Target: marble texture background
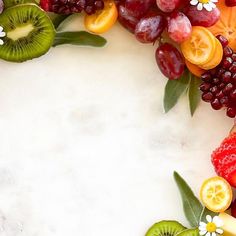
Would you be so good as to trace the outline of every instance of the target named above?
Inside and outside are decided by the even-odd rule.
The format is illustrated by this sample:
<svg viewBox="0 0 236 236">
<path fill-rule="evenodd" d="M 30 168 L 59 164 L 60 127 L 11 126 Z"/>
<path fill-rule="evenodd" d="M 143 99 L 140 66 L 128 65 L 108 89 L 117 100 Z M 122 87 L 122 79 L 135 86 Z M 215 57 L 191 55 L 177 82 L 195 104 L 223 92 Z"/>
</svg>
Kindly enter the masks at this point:
<svg viewBox="0 0 236 236">
<path fill-rule="evenodd" d="M 214 175 L 210 162 L 210 153 L 228 132 L 233 122 L 225 117 L 224 112 L 213 112 L 208 105 L 203 102 L 192 119 L 189 113 L 186 98 L 182 98 L 179 104 L 168 114 L 163 114 L 162 98 L 166 80 L 158 71 L 154 58 L 155 45 L 143 45 L 135 41 L 132 35 L 117 25 L 105 36 L 108 40 L 107 47 L 99 49 L 63 46 L 53 49 L 45 56 L 35 60 L 21 64 L 13 64 L 1 61 L 0 66 L 1 73 L 0 80 L 0 236 L 111 236 L 143 236 L 149 226 L 160 219 L 179 219 L 183 224 L 188 225 L 183 215 L 180 198 L 172 177 L 173 170 L 179 171 L 193 187 L 196 194 L 204 178 Z M 69 29 L 81 29 L 80 18 L 75 18 L 72 23 L 64 25 Z"/>
</svg>

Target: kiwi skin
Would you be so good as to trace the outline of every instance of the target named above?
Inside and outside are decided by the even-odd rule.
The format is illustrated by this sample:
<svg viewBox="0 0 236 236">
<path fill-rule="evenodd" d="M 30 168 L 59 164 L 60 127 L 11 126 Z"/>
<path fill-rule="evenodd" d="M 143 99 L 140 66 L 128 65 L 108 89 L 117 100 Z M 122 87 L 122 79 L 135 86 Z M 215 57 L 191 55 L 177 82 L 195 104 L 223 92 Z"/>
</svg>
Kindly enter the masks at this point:
<svg viewBox="0 0 236 236">
<path fill-rule="evenodd" d="M 23 4 L 32 3 L 37 4 L 36 1 L 32 0 L 3 0 L 4 6 L 6 8 L 8 8 L 19 4 Z"/>
<path fill-rule="evenodd" d="M 178 234 L 176 235 L 179 236 L 200 236 L 199 231 L 198 229 L 188 229 L 186 230 L 185 230 L 181 232 Z"/>
<path fill-rule="evenodd" d="M 152 226 L 147 232 L 145 236 L 175 236 L 179 234 L 181 232 L 187 229 L 177 221 L 160 221 Z"/>
<path fill-rule="evenodd" d="M 21 4 L 5 9 L 4 11 L 0 16 L 0 24 L 3 28 L 4 32 L 6 32 L 6 36 L 3 38 L 4 44 L 0 48 L 0 58 L 8 61 L 15 62 L 21 62 L 42 56 L 44 54 L 50 49 L 54 41 L 55 33 L 55 29 L 52 22 L 45 12 L 35 4 Z M 16 29 L 19 31 L 15 34 L 21 33 L 22 27 L 27 27 L 27 26 L 31 27 L 27 35 L 24 35 L 20 37 L 14 35 Z M 12 39 L 12 35 L 18 38 L 16 39 Z"/>
</svg>

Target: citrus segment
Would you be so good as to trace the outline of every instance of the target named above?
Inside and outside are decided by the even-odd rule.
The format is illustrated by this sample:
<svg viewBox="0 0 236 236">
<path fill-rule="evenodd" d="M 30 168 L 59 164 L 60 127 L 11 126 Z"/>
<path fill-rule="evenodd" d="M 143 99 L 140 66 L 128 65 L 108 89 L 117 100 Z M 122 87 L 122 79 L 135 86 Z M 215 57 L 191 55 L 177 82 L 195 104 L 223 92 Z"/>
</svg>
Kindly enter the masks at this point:
<svg viewBox="0 0 236 236">
<path fill-rule="evenodd" d="M 198 65 L 202 64 L 207 63 L 214 57 L 215 49 L 215 45 L 216 43 L 214 35 L 208 30 L 206 28 L 199 26 L 194 26 L 192 30 L 192 34 L 190 38 L 182 43 L 181 45 L 181 49 L 183 54 L 185 58 L 193 64 Z"/>
<path fill-rule="evenodd" d="M 216 46 L 214 56 L 209 62 L 202 65 L 199 65 L 202 69 L 207 70 L 209 70 L 214 68 L 219 65 L 222 59 L 223 55 L 223 48 L 219 40 L 217 39 L 215 39 L 216 42 Z"/>
<path fill-rule="evenodd" d="M 114 1 L 110 0 L 106 0 L 108 1 L 105 1 L 105 5 L 103 10 L 99 11 L 92 15 L 86 15 L 84 20 L 85 28 L 91 32 L 98 34 L 104 33 L 110 29 L 114 24 L 116 21 L 118 17 L 118 12 L 115 4 Z"/>
<path fill-rule="evenodd" d="M 228 40 L 229 42 L 229 46 L 234 50 L 236 50 L 236 19 L 236 7 L 227 7 L 225 4 L 225 0 L 219 0 L 218 4 L 217 2 L 217 7 L 218 7 L 221 13 L 220 18 L 216 24 L 209 28 L 208 28 L 215 36 L 217 35 L 221 35 L 225 36 Z"/>
<path fill-rule="evenodd" d="M 217 176 L 206 180 L 203 184 L 200 191 L 200 196 L 202 201 L 206 207 L 210 210 L 214 212 L 223 212 L 228 209 L 232 201 L 232 190 L 229 184 L 226 180 L 222 178 Z"/>
<path fill-rule="evenodd" d="M 198 66 L 193 64 L 190 62 L 186 60 L 185 61 L 186 66 L 190 72 L 194 75 L 198 77 L 202 77 L 200 76 L 206 71 L 204 70 Z"/>
</svg>

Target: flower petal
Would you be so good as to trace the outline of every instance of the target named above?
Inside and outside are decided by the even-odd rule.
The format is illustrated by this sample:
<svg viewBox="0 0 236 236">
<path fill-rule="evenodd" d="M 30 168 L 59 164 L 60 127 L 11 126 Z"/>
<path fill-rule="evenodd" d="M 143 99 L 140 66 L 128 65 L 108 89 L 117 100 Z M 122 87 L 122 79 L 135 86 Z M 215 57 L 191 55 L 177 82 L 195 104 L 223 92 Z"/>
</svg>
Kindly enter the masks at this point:
<svg viewBox="0 0 236 236">
<path fill-rule="evenodd" d="M 200 221 L 199 226 L 204 226 L 205 228 L 207 224 L 205 222 L 201 222 Z"/>
<path fill-rule="evenodd" d="M 211 0 L 212 3 L 217 3 L 219 1 L 217 0 Z"/>
<path fill-rule="evenodd" d="M 4 32 L 0 32 L 0 37 L 5 37 L 6 35 L 6 33 Z"/>
<path fill-rule="evenodd" d="M 191 0 L 190 3 L 190 4 L 195 6 L 196 5 L 198 4 L 198 0 Z"/>
<path fill-rule="evenodd" d="M 209 215 L 207 215 L 206 218 L 207 222 L 211 223 L 212 221 L 212 217 Z"/>
<path fill-rule="evenodd" d="M 211 233 L 209 232 L 207 232 L 206 236 L 211 236 Z"/>
<path fill-rule="evenodd" d="M 0 39 L 0 45 L 3 45 L 4 43 L 4 41 Z"/>
<path fill-rule="evenodd" d="M 216 233 L 221 234 L 223 234 L 224 230 L 223 232 L 223 229 L 217 228 L 216 231 Z"/>
<path fill-rule="evenodd" d="M 216 236 L 216 233 L 214 232 L 212 232 L 212 236 Z"/>
<path fill-rule="evenodd" d="M 207 4 L 203 4 L 203 6 L 206 10 L 210 12 L 211 10 L 212 12 L 212 8 L 210 4 L 209 3 Z"/>
<path fill-rule="evenodd" d="M 211 222 L 216 223 L 214 224 L 218 227 L 222 227 L 223 226 L 223 222 L 219 216 L 214 216 L 213 219 L 213 221 Z"/>
<path fill-rule="evenodd" d="M 3 31 L 3 27 L 1 25 L 0 27 L 0 31 Z"/>
<path fill-rule="evenodd" d="M 209 4 L 212 8 L 212 9 L 216 8 L 216 7 L 215 3 L 211 2 L 209 2 Z"/>
<path fill-rule="evenodd" d="M 206 234 L 207 232 L 205 229 L 204 231 L 200 231 L 199 234 L 202 236 Z"/>
<path fill-rule="evenodd" d="M 203 5 L 204 4 L 200 3 L 197 5 L 197 10 L 201 11 L 203 9 Z"/>
</svg>

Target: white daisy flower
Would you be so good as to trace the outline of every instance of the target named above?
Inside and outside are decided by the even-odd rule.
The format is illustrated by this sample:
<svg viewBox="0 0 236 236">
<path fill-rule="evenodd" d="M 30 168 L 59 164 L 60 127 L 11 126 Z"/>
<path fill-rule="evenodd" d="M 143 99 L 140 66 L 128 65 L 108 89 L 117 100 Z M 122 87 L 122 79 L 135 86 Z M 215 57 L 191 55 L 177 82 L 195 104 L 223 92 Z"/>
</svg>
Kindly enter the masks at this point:
<svg viewBox="0 0 236 236">
<path fill-rule="evenodd" d="M 0 46 L 4 44 L 4 42 L 1 38 L 5 37 L 6 35 L 7 34 L 3 31 L 3 27 L 1 25 L 0 28 Z"/>
<path fill-rule="evenodd" d="M 215 7 L 216 9 L 216 4 L 214 4 L 218 2 L 218 0 L 191 0 L 190 3 L 191 5 L 196 6 L 198 7 L 196 8 L 200 11 L 205 8 L 208 11 L 212 11 Z"/>
<path fill-rule="evenodd" d="M 223 226 L 223 222 L 220 218 L 219 216 L 214 216 L 213 218 L 209 215 L 206 216 L 207 223 L 203 222 L 200 222 L 199 227 L 199 232 L 201 236 L 213 236 L 222 235 L 223 233 L 223 229 L 221 227 Z"/>
</svg>

